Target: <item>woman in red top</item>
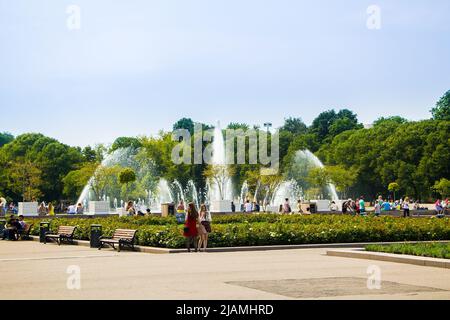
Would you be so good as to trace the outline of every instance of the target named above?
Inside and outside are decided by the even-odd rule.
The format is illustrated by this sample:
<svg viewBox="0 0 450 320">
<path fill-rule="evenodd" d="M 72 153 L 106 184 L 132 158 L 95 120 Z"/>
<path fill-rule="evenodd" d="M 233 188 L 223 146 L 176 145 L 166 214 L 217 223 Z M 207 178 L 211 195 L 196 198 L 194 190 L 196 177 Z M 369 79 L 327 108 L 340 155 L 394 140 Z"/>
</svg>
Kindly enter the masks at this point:
<svg viewBox="0 0 450 320">
<path fill-rule="evenodd" d="M 186 236 L 186 241 L 188 252 L 191 252 L 190 248 L 192 240 L 194 242 L 195 252 L 199 251 L 198 250 L 198 246 L 197 239 L 198 234 L 197 227 L 199 215 L 195 207 L 194 203 L 190 202 L 188 205 L 187 217 L 184 228 L 184 232 L 183 234 L 185 238 Z"/>
</svg>

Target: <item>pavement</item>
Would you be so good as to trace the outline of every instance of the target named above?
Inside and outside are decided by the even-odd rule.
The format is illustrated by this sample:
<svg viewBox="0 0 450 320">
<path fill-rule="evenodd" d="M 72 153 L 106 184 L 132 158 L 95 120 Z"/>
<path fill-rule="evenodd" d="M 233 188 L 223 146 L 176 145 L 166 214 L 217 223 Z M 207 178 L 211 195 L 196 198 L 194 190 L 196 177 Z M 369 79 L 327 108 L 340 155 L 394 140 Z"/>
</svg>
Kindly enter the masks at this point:
<svg viewBox="0 0 450 320">
<path fill-rule="evenodd" d="M 254 300 L 307 299 L 450 299 L 450 270 L 446 269 L 403 264 L 399 263 L 328 256 L 326 248 L 243 252 L 185 253 L 163 255 L 124 251 L 119 253 L 108 249 L 100 251 L 81 246 L 46 244 L 28 241 L 13 242 L 0 240 L 0 272 L 3 276 L 0 288 L 0 299 L 138 299 L 212 300 L 247 299 Z M 378 273 L 381 282 L 379 287 L 371 285 Z"/>
</svg>

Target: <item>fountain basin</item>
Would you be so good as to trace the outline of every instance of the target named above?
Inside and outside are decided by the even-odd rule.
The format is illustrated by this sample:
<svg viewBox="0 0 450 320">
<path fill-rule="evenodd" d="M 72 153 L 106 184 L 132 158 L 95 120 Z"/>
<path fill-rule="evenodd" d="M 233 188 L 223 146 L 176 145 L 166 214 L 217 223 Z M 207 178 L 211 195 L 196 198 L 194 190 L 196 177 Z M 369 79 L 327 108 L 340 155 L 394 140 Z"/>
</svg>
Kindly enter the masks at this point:
<svg viewBox="0 0 450 320">
<path fill-rule="evenodd" d="M 110 209 L 109 202 L 105 201 L 89 201 L 89 205 L 88 209 L 89 214 L 108 214 L 110 213 Z"/>
<path fill-rule="evenodd" d="M 38 203 L 36 202 L 19 202 L 18 205 L 18 213 L 19 215 L 28 216 L 38 216 Z"/>
<path fill-rule="evenodd" d="M 232 211 L 231 204 L 232 200 L 212 200 L 210 204 L 210 211 L 213 213 L 231 213 Z"/>
</svg>

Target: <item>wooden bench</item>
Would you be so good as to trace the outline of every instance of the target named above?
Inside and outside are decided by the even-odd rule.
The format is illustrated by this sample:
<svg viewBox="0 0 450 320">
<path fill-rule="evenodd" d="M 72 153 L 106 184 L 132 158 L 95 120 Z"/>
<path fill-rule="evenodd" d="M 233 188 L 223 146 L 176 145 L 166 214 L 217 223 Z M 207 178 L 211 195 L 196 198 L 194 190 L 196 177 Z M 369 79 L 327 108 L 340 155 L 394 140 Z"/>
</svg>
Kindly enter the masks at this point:
<svg viewBox="0 0 450 320">
<path fill-rule="evenodd" d="M 51 240 L 55 240 L 58 244 L 59 245 L 64 241 L 68 242 L 73 244 L 73 241 L 74 233 L 77 227 L 75 226 L 59 226 L 56 234 L 52 234 L 48 231 L 45 235 L 44 244 L 48 243 L 47 242 L 47 239 Z"/>
<path fill-rule="evenodd" d="M 17 234 L 18 240 L 20 239 L 23 240 L 30 240 L 30 232 L 34 224 L 27 224 L 26 227 Z"/>
<path fill-rule="evenodd" d="M 104 244 L 111 246 L 114 249 L 116 249 L 115 245 L 119 245 L 117 249 L 119 253 L 121 249 L 121 247 L 127 246 L 134 250 L 134 244 L 137 231 L 138 230 L 120 229 L 116 229 L 114 232 L 113 236 L 111 238 L 107 238 L 101 237 L 100 240 L 100 244 L 99 249 L 100 251 Z"/>
</svg>

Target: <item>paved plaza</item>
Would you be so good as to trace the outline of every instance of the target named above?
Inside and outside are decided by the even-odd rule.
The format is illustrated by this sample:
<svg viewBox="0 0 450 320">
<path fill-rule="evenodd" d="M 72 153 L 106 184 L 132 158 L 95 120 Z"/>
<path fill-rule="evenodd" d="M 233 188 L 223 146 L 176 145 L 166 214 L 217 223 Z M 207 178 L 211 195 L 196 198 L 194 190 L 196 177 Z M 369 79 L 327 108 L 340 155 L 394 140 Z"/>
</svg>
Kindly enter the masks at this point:
<svg viewBox="0 0 450 320">
<path fill-rule="evenodd" d="M 0 241 L 0 272 L 3 276 L 0 291 L 0 299 L 186 299 L 450 299 L 450 270 L 396 263 L 326 256 L 326 249 L 306 249 L 248 252 L 155 254 L 128 252 L 118 253 L 108 249 L 100 251 L 80 246 L 59 246 L 52 244 L 45 245 L 35 242 L 18 242 Z M 367 271 L 370 266 L 377 266 L 381 272 L 381 289 L 367 289 Z M 72 274 L 66 272 L 80 269 L 81 289 L 68 289 L 67 283 Z"/>
</svg>

